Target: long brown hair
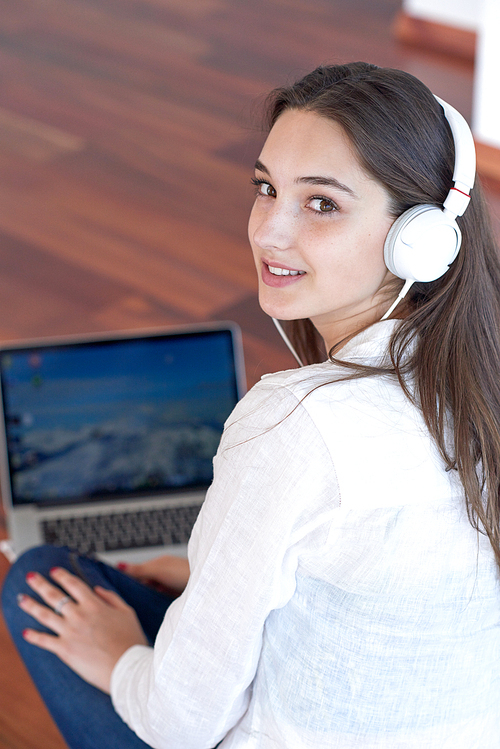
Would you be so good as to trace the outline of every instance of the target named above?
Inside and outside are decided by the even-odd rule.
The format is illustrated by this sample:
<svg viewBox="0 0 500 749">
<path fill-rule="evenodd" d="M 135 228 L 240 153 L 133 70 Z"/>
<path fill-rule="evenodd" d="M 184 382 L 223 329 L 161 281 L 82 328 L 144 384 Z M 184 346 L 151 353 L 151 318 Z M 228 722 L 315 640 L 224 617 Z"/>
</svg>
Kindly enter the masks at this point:
<svg viewBox="0 0 500 749">
<path fill-rule="evenodd" d="M 397 377 L 408 397 L 420 406 L 429 431 L 436 443 L 448 470 L 457 470 L 465 492 L 468 516 L 474 528 L 488 535 L 500 567 L 500 263 L 480 185 L 476 183 L 468 209 L 458 221 L 463 239 L 458 257 L 442 277 L 430 283 L 415 283 L 404 303 L 394 315 L 405 317 L 390 341 L 391 365 L 388 369 L 361 367 L 335 357 L 335 347 L 329 353 L 329 358 L 351 371 L 349 378 L 389 372 Z M 268 99 L 267 124 L 270 129 L 282 112 L 288 109 L 312 111 L 341 125 L 350 139 L 365 170 L 384 186 L 391 199 L 391 211 L 395 217 L 416 204 L 442 205 L 453 183 L 454 147 L 452 135 L 441 108 L 427 87 L 408 73 L 359 62 L 318 68 L 293 85 L 274 90 Z M 310 320 L 297 320 L 289 323 L 290 336 L 299 354 L 308 364 L 321 360 L 321 342 Z M 407 383 L 410 376 L 412 383 L 411 393 Z"/>
</svg>

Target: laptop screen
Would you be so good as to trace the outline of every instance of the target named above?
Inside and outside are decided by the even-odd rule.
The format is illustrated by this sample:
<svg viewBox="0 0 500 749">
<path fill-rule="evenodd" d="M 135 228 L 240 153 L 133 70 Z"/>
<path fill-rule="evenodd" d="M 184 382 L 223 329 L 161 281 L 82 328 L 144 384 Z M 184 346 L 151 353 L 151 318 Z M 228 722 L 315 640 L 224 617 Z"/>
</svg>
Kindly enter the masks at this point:
<svg viewBox="0 0 500 749">
<path fill-rule="evenodd" d="M 0 361 L 5 428 L 13 505 L 30 503 L 50 505 L 145 495 L 152 496 L 180 490 L 207 487 L 212 480 L 212 461 L 226 420 L 239 397 L 233 337 L 229 329 L 113 340 L 39 346 L 21 349 L 13 348 L 0 352 Z"/>
</svg>

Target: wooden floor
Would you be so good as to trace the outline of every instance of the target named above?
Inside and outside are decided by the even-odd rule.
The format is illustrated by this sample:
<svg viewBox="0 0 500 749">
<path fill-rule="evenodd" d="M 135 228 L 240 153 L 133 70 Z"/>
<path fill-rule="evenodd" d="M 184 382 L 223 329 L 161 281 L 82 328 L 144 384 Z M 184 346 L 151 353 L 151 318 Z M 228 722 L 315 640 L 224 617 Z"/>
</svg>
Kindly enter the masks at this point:
<svg viewBox="0 0 500 749">
<path fill-rule="evenodd" d="M 249 386 L 265 372 L 294 365 L 268 319 L 258 310 L 254 272 L 246 239 L 246 221 L 251 202 L 250 171 L 262 140 L 255 108 L 270 88 L 300 75 L 320 63 L 360 59 L 409 70 L 470 117 L 473 73 L 469 65 L 397 44 L 390 28 L 399 6 L 399 0 L 131 0 L 0 0 L 0 341 L 46 335 L 170 325 L 204 320 L 233 319 L 243 327 Z M 1 749 L 62 749 L 65 745 L 38 698 L 0 623 L 0 745 Z M 500 194 L 490 188 L 489 195 L 500 237 Z M 0 579 L 8 564 L 0 554 Z"/>
</svg>

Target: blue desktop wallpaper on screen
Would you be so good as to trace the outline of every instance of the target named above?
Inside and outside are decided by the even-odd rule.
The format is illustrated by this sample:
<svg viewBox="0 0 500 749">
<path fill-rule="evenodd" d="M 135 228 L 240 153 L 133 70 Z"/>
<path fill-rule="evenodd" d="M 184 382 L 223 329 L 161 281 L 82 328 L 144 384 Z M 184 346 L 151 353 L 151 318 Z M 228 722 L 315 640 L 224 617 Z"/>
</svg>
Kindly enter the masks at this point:
<svg viewBox="0 0 500 749">
<path fill-rule="evenodd" d="M 194 347 L 192 336 L 149 339 L 54 349 L 37 349 L 27 352 L 3 354 L 4 396 L 9 425 L 8 434 L 14 501 L 20 503 L 28 501 L 52 502 L 102 496 L 148 493 L 160 490 L 209 484 L 212 476 L 212 462 L 224 423 L 235 402 L 234 377 L 229 337 L 222 335 L 198 340 Z"/>
</svg>

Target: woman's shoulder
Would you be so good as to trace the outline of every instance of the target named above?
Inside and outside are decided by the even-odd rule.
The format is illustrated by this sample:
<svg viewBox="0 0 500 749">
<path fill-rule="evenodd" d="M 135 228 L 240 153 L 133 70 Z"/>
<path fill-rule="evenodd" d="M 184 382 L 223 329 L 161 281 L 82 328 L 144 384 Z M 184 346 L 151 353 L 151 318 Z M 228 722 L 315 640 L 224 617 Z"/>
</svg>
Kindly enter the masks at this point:
<svg viewBox="0 0 500 749">
<path fill-rule="evenodd" d="M 399 321 L 386 321 L 374 325 L 356 336 L 342 348 L 337 361 L 328 359 L 324 362 L 264 375 L 249 391 L 240 402 L 227 422 L 233 423 L 242 419 L 265 423 L 271 420 L 275 423 L 292 411 L 300 411 L 304 420 L 307 412 L 310 417 L 315 410 L 327 407 L 331 411 L 338 403 L 358 409 L 360 404 L 367 400 L 377 404 L 377 408 L 389 407 L 392 413 L 395 401 L 400 408 L 406 399 L 396 377 L 375 373 L 380 366 L 387 366 L 387 351 L 390 338 Z M 368 377 L 366 371 L 357 371 L 357 364 L 362 368 L 375 366 L 374 374 Z"/>
<path fill-rule="evenodd" d="M 237 441 L 250 436 L 261 435 L 272 429 L 275 437 L 280 430 L 284 424 L 289 432 L 293 423 L 301 422 L 305 429 L 310 417 L 302 405 L 305 396 L 322 383 L 326 383 L 331 379 L 331 363 L 327 362 L 323 364 L 317 364 L 299 369 L 277 372 L 266 375 L 249 390 L 236 406 L 226 422 L 224 431 L 227 438 L 231 437 Z"/>
<path fill-rule="evenodd" d="M 296 369 L 281 371 L 264 375 L 247 393 L 237 406 L 237 410 L 239 413 L 261 407 L 266 409 L 279 407 L 279 404 L 295 406 L 302 400 L 304 396 L 319 387 L 332 382 L 339 368 L 328 361 L 323 363 L 310 365 Z"/>
<path fill-rule="evenodd" d="M 271 373 L 263 375 L 261 379 L 254 387 L 263 391 L 271 389 L 287 388 L 292 391 L 319 382 L 326 382 L 331 381 L 340 368 L 328 360 L 324 362 L 305 366 L 298 368 Z"/>
</svg>

